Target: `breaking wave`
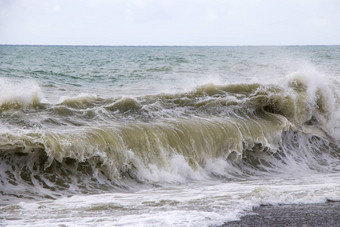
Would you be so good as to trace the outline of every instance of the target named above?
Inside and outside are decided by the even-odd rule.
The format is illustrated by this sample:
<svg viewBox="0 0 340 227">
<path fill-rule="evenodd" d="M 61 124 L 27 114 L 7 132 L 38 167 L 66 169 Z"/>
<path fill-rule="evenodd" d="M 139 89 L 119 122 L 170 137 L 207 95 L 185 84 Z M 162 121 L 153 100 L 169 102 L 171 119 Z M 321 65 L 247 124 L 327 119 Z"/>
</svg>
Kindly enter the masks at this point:
<svg viewBox="0 0 340 227">
<path fill-rule="evenodd" d="M 65 193 L 92 193 L 105 190 L 134 190 L 135 185 L 150 185 L 175 184 L 199 180 L 230 179 L 234 180 L 288 172 L 325 171 L 339 171 L 339 155 L 339 98 L 336 85 L 323 78 L 314 78 L 298 72 L 289 76 L 279 84 L 236 84 L 222 85 L 206 84 L 186 93 L 169 94 L 135 97 L 117 97 L 106 99 L 93 95 L 84 94 L 74 97 L 65 97 L 55 104 L 41 102 L 42 96 L 38 86 L 26 90 L 25 94 L 6 92 L 1 94 L 0 111 L 2 122 L 0 138 L 0 176 L 2 204 L 15 197 L 23 198 L 55 197 Z M 3 80 L 0 85 L 5 88 Z"/>
</svg>

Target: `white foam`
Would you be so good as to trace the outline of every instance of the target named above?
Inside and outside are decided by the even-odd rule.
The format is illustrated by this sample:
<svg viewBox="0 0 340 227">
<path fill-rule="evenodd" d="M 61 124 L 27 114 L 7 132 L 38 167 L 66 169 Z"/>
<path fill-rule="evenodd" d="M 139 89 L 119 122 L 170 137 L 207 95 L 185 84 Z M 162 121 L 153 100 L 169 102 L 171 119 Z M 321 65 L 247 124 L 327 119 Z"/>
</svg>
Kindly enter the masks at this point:
<svg viewBox="0 0 340 227">
<path fill-rule="evenodd" d="M 182 155 L 173 155 L 169 160 L 167 165 L 162 168 L 159 168 L 155 165 L 149 163 L 148 168 L 143 168 L 139 169 L 138 174 L 140 179 L 142 179 L 153 182 L 160 183 L 184 183 L 190 180 L 202 180 L 208 178 L 200 167 L 195 171 L 187 162 Z"/>
<path fill-rule="evenodd" d="M 211 182 L 203 181 L 199 183 L 168 187 L 153 188 L 132 193 L 113 193 L 93 195 L 80 195 L 52 200 L 30 203 L 20 202 L 16 208 L 5 207 L 2 211 L 0 217 L 7 217 L 5 223 L 11 226 L 22 225 L 38 226 L 49 225 L 56 226 L 60 224 L 71 225 L 130 226 L 201 226 L 220 225 L 227 221 L 236 220 L 252 208 L 261 204 L 301 204 L 325 202 L 327 199 L 340 200 L 340 176 L 333 174 L 317 174 L 299 178 L 265 178 L 243 182 Z"/>
</svg>

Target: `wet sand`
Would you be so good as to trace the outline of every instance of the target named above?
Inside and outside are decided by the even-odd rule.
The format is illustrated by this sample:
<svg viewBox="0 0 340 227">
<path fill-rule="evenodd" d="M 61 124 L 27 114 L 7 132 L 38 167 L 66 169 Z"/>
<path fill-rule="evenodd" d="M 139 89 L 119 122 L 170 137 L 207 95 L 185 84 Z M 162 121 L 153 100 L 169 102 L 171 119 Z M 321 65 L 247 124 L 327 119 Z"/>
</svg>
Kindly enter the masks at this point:
<svg viewBox="0 0 340 227">
<path fill-rule="evenodd" d="M 274 206 L 270 205 L 257 207 L 253 209 L 253 214 L 242 217 L 240 221 L 235 221 L 226 223 L 220 227 L 252 226 L 281 227 L 286 226 L 293 227 L 297 226 L 302 227 L 318 226 L 317 227 L 325 226 L 329 227 L 336 226 L 340 226 L 340 202 L 326 202 L 328 203 L 312 204 L 288 205 L 278 205 Z"/>
</svg>

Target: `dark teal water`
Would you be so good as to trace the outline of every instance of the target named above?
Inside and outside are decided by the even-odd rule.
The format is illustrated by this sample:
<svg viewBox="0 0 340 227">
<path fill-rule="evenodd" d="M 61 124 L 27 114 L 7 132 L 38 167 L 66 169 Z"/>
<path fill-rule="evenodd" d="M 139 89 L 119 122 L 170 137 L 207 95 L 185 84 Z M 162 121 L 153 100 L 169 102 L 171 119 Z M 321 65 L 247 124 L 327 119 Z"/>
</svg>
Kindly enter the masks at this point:
<svg viewBox="0 0 340 227">
<path fill-rule="evenodd" d="M 259 81 L 275 78 L 281 78 L 290 73 L 310 67 L 316 69 L 330 77 L 339 77 L 340 73 L 338 65 L 340 46 L 275 47 L 95 47 L 51 46 L 0 46 L 1 59 L 0 70 L 0 76 L 12 80 L 25 80 L 34 81 L 42 87 L 47 96 L 52 90 L 65 89 L 69 92 L 76 93 L 80 92 L 84 93 L 93 92 L 97 94 L 110 96 L 119 95 L 136 95 L 155 94 L 166 91 L 171 92 L 188 91 L 196 86 L 212 82 L 220 84 Z M 55 95 L 65 95 L 65 92 L 58 93 Z M 52 95 L 51 99 L 58 99 Z"/>
</svg>

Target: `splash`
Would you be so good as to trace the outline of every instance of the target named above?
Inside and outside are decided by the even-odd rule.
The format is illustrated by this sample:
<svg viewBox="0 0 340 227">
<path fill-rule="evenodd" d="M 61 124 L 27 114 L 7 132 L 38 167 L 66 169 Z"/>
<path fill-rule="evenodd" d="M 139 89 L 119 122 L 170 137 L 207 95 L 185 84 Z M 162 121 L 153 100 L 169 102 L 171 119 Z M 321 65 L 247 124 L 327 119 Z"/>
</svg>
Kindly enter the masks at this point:
<svg viewBox="0 0 340 227">
<path fill-rule="evenodd" d="M 39 85 L 32 81 L 16 82 L 4 79 L 0 79 L 0 110 L 8 109 L 25 107 L 32 106 L 36 106 L 40 104 L 43 99 L 43 96 Z"/>
</svg>

